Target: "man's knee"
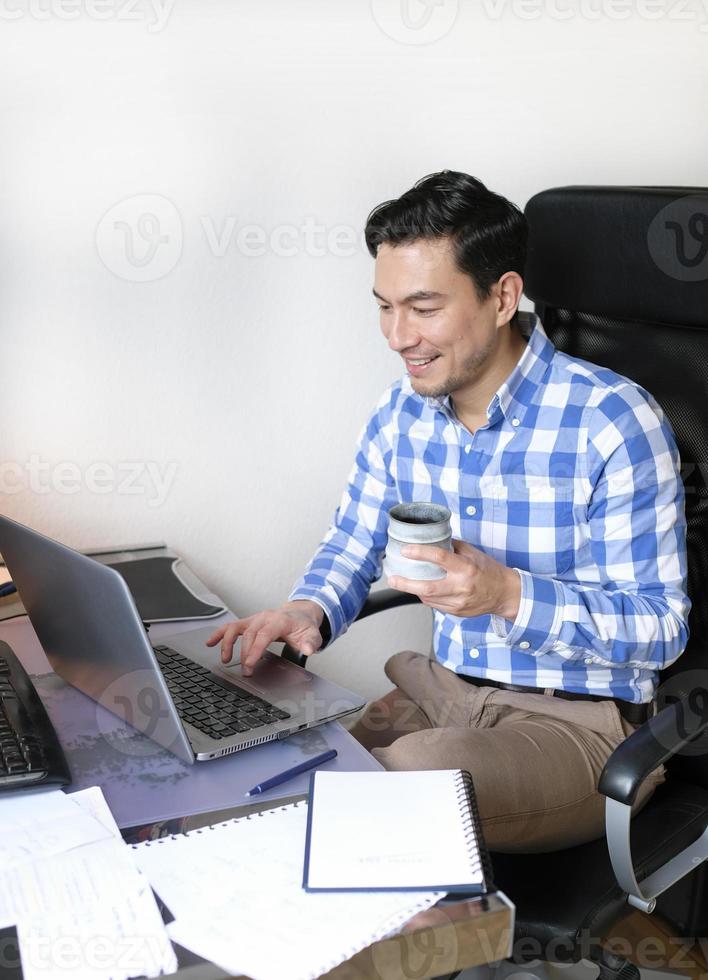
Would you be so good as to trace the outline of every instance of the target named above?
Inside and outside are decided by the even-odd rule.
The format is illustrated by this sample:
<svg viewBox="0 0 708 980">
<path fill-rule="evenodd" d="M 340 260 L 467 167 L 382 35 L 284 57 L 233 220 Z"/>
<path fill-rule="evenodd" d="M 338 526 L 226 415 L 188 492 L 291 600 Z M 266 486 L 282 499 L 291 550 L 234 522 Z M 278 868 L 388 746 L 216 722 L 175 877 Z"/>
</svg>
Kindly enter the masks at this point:
<svg viewBox="0 0 708 980">
<path fill-rule="evenodd" d="M 414 660 L 421 657 L 421 654 L 411 650 L 404 650 L 398 652 L 390 657 L 384 665 L 384 670 L 386 675 L 395 685 L 399 686 L 399 680 L 401 676 L 405 677 L 407 666 Z"/>
<path fill-rule="evenodd" d="M 379 732 L 389 728 L 394 725 L 398 731 L 400 722 L 404 725 L 400 729 L 401 733 L 406 731 L 405 725 L 406 717 L 416 710 L 416 706 L 411 702 L 400 689 L 395 688 L 379 699 L 369 702 L 360 720 L 360 724 L 373 732 Z M 416 728 L 409 728 L 408 731 L 416 730 Z"/>
<path fill-rule="evenodd" d="M 446 741 L 443 729 L 427 728 L 427 729 L 402 735 L 388 746 L 371 750 L 374 757 L 388 770 L 421 770 L 454 768 L 446 758 Z"/>
<path fill-rule="evenodd" d="M 363 714 L 350 730 L 350 734 L 369 750 L 389 744 L 400 736 L 429 727 L 430 721 L 423 711 L 398 688 L 395 688 L 383 697 L 368 704 Z"/>
</svg>

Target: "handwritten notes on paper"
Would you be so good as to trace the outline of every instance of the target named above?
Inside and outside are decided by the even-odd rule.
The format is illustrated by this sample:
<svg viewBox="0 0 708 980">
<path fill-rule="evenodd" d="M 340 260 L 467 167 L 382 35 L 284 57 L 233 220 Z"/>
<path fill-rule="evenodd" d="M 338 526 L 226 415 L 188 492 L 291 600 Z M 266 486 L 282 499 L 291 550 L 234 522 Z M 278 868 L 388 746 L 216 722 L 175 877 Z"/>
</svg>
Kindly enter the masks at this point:
<svg viewBox="0 0 708 980">
<path fill-rule="evenodd" d="M 0 799 L 0 824 L 3 858 L 0 873 L 0 927 L 14 925 L 17 929 L 24 980 L 55 980 L 58 976 L 73 980 L 121 980 L 142 975 L 152 977 L 177 969 L 176 958 L 147 880 L 138 871 L 99 790 L 94 787 L 69 796 L 58 790 L 19 794 Z"/>
<path fill-rule="evenodd" d="M 132 849 L 138 865 L 176 918 L 167 928 L 172 939 L 231 973 L 241 972 L 257 980 L 301 980 L 318 976 L 373 942 L 395 930 L 417 912 L 432 905 L 442 896 L 439 892 L 332 894 L 309 894 L 302 889 L 302 881 L 307 812 L 305 803 L 277 808 L 191 833 L 137 845 Z"/>
</svg>

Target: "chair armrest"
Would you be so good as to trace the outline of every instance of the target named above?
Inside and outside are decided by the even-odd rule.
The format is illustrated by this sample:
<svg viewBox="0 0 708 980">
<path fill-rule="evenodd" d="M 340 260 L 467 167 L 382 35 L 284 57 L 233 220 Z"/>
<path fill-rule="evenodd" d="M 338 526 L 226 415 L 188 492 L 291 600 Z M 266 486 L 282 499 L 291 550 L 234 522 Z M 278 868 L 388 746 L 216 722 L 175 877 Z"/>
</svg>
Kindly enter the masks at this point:
<svg viewBox="0 0 708 980">
<path fill-rule="evenodd" d="M 358 616 L 356 621 L 363 619 L 373 614 L 393 608 L 406 605 L 420 603 L 419 597 L 413 594 L 391 589 L 384 589 L 374 593 L 370 593 L 365 602 Z"/>
<path fill-rule="evenodd" d="M 708 729 L 708 691 L 696 688 L 649 719 L 615 749 L 605 765 L 598 788 L 606 798 L 606 836 L 612 867 L 619 885 L 627 894 L 628 904 L 647 913 L 654 911 L 657 897 L 708 858 L 708 827 L 699 838 L 639 882 L 636 877 L 631 845 L 632 805 L 642 781 L 653 771 Z"/>
<path fill-rule="evenodd" d="M 708 691 L 696 689 L 666 707 L 642 725 L 615 749 L 607 761 L 600 778 L 598 788 L 603 795 L 625 805 L 632 805 L 641 784 L 649 774 L 670 758 L 678 753 L 690 742 L 708 729 Z"/>
<path fill-rule="evenodd" d="M 358 621 L 374 614 L 390 609 L 420 602 L 418 596 L 392 589 L 384 589 L 368 595 L 359 614 L 355 620 Z M 307 657 L 285 644 L 280 655 L 287 660 L 301 667 L 306 667 Z M 320 628 L 324 647 L 329 641 L 331 635 L 329 622 L 326 615 Z"/>
</svg>

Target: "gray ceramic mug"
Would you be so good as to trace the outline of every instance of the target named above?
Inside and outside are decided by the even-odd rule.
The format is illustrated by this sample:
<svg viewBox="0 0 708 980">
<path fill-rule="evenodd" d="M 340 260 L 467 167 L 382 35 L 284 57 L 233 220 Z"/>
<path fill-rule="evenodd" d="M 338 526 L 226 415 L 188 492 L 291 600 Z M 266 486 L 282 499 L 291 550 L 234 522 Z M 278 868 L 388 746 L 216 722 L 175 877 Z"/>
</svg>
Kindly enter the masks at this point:
<svg viewBox="0 0 708 980">
<path fill-rule="evenodd" d="M 434 563 L 406 558 L 401 553 L 401 549 L 409 544 L 432 545 L 452 551 L 452 536 L 450 522 L 451 515 L 448 508 L 433 503 L 416 502 L 396 504 L 389 512 L 388 541 L 383 566 L 383 570 L 388 577 L 396 575 L 415 580 L 434 580 L 446 577 L 446 571 L 440 566 Z"/>
</svg>

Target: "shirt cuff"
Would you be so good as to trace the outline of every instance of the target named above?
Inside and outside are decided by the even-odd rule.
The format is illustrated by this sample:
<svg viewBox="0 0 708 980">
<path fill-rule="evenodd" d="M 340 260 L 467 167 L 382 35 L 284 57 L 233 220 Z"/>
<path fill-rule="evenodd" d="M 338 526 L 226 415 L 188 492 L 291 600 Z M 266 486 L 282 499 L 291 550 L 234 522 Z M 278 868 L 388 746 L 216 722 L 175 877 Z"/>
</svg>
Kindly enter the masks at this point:
<svg viewBox="0 0 708 980">
<path fill-rule="evenodd" d="M 306 600 L 313 602 L 322 608 L 325 617 L 320 627 L 320 632 L 322 636 L 322 650 L 347 629 L 344 619 L 338 607 L 328 603 L 319 590 L 302 587 L 293 591 L 288 597 L 287 601 Z"/>
<path fill-rule="evenodd" d="M 534 655 L 538 655 L 548 652 L 559 637 L 563 612 L 563 596 L 559 582 L 516 568 L 521 580 L 521 595 L 518 613 L 513 623 L 496 615 L 491 616 L 492 628 L 499 637 L 506 640 L 509 645 L 519 647 Z"/>
</svg>

